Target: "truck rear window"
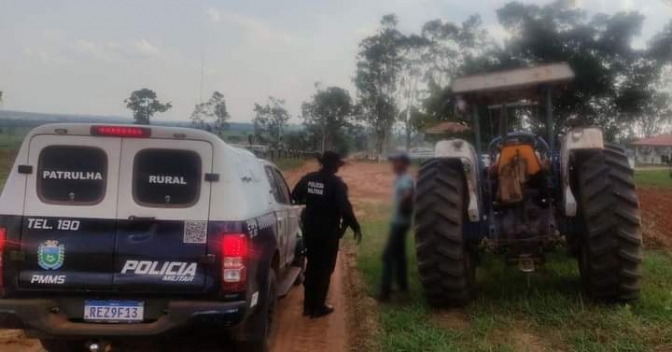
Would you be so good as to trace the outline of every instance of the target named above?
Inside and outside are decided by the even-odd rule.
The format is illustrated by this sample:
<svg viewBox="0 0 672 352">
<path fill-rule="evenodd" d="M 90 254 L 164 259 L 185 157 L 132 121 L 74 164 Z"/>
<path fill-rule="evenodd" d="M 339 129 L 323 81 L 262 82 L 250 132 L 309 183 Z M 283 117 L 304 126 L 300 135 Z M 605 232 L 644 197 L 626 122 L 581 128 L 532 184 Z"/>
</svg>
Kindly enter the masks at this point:
<svg viewBox="0 0 672 352">
<path fill-rule="evenodd" d="M 107 177 L 107 154 L 102 150 L 97 148 L 76 146 L 51 146 L 43 148 L 39 156 L 37 182 L 38 194 L 44 203 L 65 203 L 75 205 L 90 205 L 99 203 L 104 197 Z"/>
<path fill-rule="evenodd" d="M 142 205 L 156 207 L 187 207 L 197 203 L 200 193 L 201 169 L 201 160 L 199 155 L 193 151 L 168 149 L 145 149 L 136 154 L 134 162 L 133 189 L 135 201 Z"/>
</svg>

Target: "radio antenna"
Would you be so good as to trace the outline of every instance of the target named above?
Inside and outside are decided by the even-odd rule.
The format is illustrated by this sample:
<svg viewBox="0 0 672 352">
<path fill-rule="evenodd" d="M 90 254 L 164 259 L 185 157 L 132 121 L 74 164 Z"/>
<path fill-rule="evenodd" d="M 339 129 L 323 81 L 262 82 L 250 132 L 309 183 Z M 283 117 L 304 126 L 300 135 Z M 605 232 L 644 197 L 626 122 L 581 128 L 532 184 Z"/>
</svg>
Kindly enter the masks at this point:
<svg viewBox="0 0 672 352">
<path fill-rule="evenodd" d="M 204 73 L 204 68 L 205 52 L 205 48 L 203 48 L 201 59 L 201 73 L 200 77 L 199 96 L 199 103 L 202 103 L 203 101 L 202 93 L 203 93 Z"/>
</svg>

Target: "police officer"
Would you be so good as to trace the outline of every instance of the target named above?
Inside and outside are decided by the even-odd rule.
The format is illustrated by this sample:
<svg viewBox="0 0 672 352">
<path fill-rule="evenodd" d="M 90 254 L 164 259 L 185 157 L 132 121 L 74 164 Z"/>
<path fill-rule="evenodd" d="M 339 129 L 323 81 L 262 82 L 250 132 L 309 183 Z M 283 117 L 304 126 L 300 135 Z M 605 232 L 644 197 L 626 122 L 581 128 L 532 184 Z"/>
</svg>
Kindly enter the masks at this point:
<svg viewBox="0 0 672 352">
<path fill-rule="evenodd" d="M 360 226 L 355 216 L 347 194 L 347 186 L 336 174 L 344 163 L 339 154 L 327 150 L 318 159 L 321 165 L 320 170 L 306 175 L 301 179 L 292 192 L 292 198 L 296 204 L 306 204 L 302 217 L 307 255 L 307 266 L 305 276 L 304 315 L 313 318 L 325 316 L 333 312 L 333 307 L 325 304 L 330 282 L 330 278 L 335 266 L 339 243 L 340 239 L 349 226 L 353 231 L 358 244 L 361 240 Z"/>
</svg>

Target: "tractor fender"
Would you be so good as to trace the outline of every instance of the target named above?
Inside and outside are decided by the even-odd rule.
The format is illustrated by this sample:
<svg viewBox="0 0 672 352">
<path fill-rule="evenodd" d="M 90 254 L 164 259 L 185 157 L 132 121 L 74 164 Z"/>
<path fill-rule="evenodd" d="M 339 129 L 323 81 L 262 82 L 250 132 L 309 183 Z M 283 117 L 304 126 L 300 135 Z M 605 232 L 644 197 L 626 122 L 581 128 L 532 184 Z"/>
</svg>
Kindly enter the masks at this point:
<svg viewBox="0 0 672 352">
<path fill-rule="evenodd" d="M 462 164 L 464 174 L 468 189 L 469 200 L 467 209 L 468 217 L 471 222 L 476 222 L 480 221 L 480 213 L 478 179 L 478 173 L 479 167 L 478 160 L 478 156 L 473 146 L 465 140 L 459 139 L 451 139 L 437 142 L 434 154 L 435 158 L 444 159 L 452 159 L 457 160 Z"/>
<path fill-rule="evenodd" d="M 577 213 L 577 202 L 570 186 L 571 177 L 570 164 L 570 158 L 573 152 L 580 150 L 589 150 L 604 149 L 604 145 L 603 134 L 600 128 L 590 127 L 583 128 L 575 127 L 570 130 L 562 137 L 560 154 L 562 183 L 562 198 L 564 215 L 568 217 L 574 217 Z"/>
</svg>

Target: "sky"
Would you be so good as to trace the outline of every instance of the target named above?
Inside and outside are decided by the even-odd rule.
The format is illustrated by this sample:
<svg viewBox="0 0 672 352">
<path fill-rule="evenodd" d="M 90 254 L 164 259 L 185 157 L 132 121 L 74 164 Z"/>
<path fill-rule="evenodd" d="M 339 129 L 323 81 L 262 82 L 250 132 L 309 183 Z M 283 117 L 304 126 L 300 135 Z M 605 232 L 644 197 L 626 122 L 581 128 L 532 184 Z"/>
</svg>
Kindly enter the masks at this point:
<svg viewBox="0 0 672 352">
<path fill-rule="evenodd" d="M 224 94 L 233 121 L 252 121 L 254 103 L 264 103 L 269 95 L 285 99 L 294 123 L 299 123 L 300 105 L 314 94 L 316 81 L 325 87 L 334 85 L 346 88 L 355 96 L 352 80 L 359 41 L 376 30 L 380 17 L 391 12 L 398 15 L 402 32 L 417 32 L 426 21 L 438 18 L 459 23 L 475 12 L 481 14 L 486 28 L 501 42 L 507 34 L 497 23 L 495 11 L 509 1 L 505 0 L 231 0 L 210 1 L 120 0 L 113 1 L 91 0 L 72 1 L 58 0 L 0 0 L 0 90 L 4 92 L 2 109 L 50 113 L 131 116 L 123 101 L 134 90 L 146 87 L 155 90 L 161 100 L 172 102 L 172 109 L 153 118 L 165 120 L 187 120 L 197 102 L 207 99 L 216 89 Z M 642 33 L 634 45 L 642 46 L 672 18 L 672 0 L 573 0 L 575 5 L 591 12 L 612 13 L 625 10 L 637 10 L 647 17 Z M 524 0 L 520 2 L 544 4 L 550 2 Z"/>
</svg>

